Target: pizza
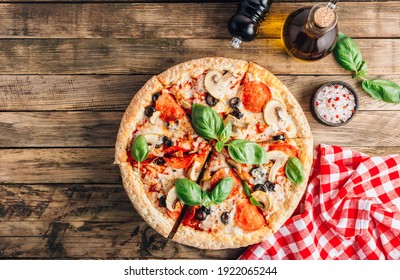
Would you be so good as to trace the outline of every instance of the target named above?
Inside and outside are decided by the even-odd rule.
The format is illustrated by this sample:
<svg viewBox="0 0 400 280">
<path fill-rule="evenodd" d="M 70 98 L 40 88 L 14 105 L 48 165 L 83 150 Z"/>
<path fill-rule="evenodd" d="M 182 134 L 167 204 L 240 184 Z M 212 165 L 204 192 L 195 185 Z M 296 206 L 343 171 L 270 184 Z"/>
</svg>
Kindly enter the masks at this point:
<svg viewBox="0 0 400 280">
<path fill-rule="evenodd" d="M 284 84 L 270 72 L 255 63 L 225 58 L 202 58 L 177 65 L 152 78 L 137 92 L 122 118 L 115 149 L 115 163 L 119 166 L 124 187 L 134 207 L 147 223 L 162 235 L 182 244 L 207 249 L 235 248 L 257 243 L 271 236 L 290 217 L 297 206 L 305 190 L 312 162 L 312 137 L 309 125 L 299 104 Z"/>
</svg>

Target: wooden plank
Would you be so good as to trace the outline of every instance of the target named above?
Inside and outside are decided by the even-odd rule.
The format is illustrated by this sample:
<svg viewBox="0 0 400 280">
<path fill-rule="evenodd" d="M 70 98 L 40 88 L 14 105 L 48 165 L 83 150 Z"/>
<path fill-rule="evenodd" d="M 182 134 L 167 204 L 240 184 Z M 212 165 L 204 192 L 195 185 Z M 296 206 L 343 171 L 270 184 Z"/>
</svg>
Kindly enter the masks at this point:
<svg viewBox="0 0 400 280">
<path fill-rule="evenodd" d="M 11 185 L 0 185 L 0 258 L 142 258 L 237 258 L 244 249 L 240 249 L 213 251 L 191 248 L 165 239 L 148 226 L 134 210 L 121 185 Z"/>
<path fill-rule="evenodd" d="M 0 151 L 0 182 L 5 183 L 108 183 L 120 183 L 119 169 L 113 165 L 114 155 L 114 148 L 98 148 L 94 149 L 86 148 L 57 148 L 47 149 L 4 149 Z"/>
<path fill-rule="evenodd" d="M 218 39 L 84 39 L 50 39 L 46 40 L 34 39 L 25 39 L 23 40 L 0 40 L 0 60 L 3 74 L 156 74 L 180 62 L 196 58 L 208 56 L 223 56 L 254 61 L 266 67 L 275 74 L 315 74 L 319 75 L 328 74 L 343 74 L 347 72 L 338 65 L 331 56 L 314 63 L 306 63 L 297 61 L 289 57 L 285 52 L 279 39 L 259 39 L 245 46 L 240 50 L 231 49 L 228 40 Z M 369 39 L 357 39 L 358 43 L 366 61 L 368 61 L 370 75 L 400 74 L 400 39 L 387 39 L 383 40 Z"/>
<path fill-rule="evenodd" d="M 109 76 L 103 75 L 51 75 L 47 76 L 37 75 L 20 76 L 8 75 L 0 75 L 0 111 L 21 111 L 86 110 L 106 111 L 115 110 L 125 110 L 133 96 L 151 76 L 145 75 L 113 75 Z M 345 76 L 278 76 L 292 92 L 304 110 L 309 110 L 309 101 L 312 94 L 324 83 L 335 80 L 340 80 L 348 83 L 354 87 L 359 94 L 360 102 L 360 110 L 400 110 L 400 104 L 392 104 L 374 100 L 362 91 L 360 80 L 350 78 L 350 74 Z M 388 79 L 400 83 L 400 75 L 386 75 L 379 78 Z"/>
<path fill-rule="evenodd" d="M 231 38 L 227 28 L 227 22 L 236 9 L 237 3 L 210 3 L 206 5 L 202 3 L 176 3 L 135 4 L 97 3 L 95 4 L 8 4 L 0 5 L 0 14 L 2 21 L 0 28 L 0 38 L 142 38 Z M 339 23 L 342 31 L 353 37 L 399 37 L 400 27 L 396 22 L 400 13 L 400 5 L 395 2 L 385 2 L 383 3 L 342 3 L 338 4 Z M 288 14 L 296 9 L 313 3 L 307 2 L 303 3 L 277 3 L 273 5 L 267 19 L 261 26 L 259 38 L 280 38 L 282 26 Z"/>
<path fill-rule="evenodd" d="M 2 112 L 0 116 L 0 147 L 10 148 L 37 147 L 108 147 L 114 147 L 122 112 L 32 112 L 28 113 L 14 112 Z M 334 128 L 320 125 L 308 111 L 306 115 L 311 127 L 316 143 L 322 143 L 340 145 L 385 146 L 395 146 L 400 145 L 400 130 L 396 129 L 400 115 L 400 111 L 360 111 L 352 121 L 343 127 Z"/>
<path fill-rule="evenodd" d="M 199 2 L 203 3 L 218 2 L 222 3 L 231 2 L 238 2 L 241 0 L 217 0 L 219 1 L 211 0 L 113 0 L 109 2 L 122 3 L 158 3 L 162 2 L 171 3 L 182 3 Z M 28 1 L 24 0 L 0 0 L 0 3 L 24 3 L 28 2 L 37 3 L 53 3 L 51 2 L 58 3 L 97 3 L 102 1 L 96 0 L 84 0 L 86 1 L 78 0 L 32 0 Z M 394 0 L 342 0 L 339 2 L 390 2 Z M 274 3 L 278 3 L 282 2 L 293 3 L 300 2 L 297 0 L 274 0 Z M 306 2 L 322 2 L 319 0 L 309 0 Z"/>
<path fill-rule="evenodd" d="M 81 147 L 90 146 L 114 146 L 116 136 L 122 116 L 122 112 L 20 112 L 0 112 L 0 147 L 68 147 L 77 146 Z"/>
</svg>

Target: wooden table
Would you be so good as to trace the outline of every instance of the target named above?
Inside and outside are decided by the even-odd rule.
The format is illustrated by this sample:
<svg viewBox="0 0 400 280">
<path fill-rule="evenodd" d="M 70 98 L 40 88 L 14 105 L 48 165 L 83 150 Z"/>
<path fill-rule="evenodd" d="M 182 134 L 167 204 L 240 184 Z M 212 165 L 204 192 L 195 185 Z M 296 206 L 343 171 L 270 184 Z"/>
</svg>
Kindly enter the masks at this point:
<svg viewBox="0 0 400 280">
<path fill-rule="evenodd" d="M 300 63 L 288 57 L 281 46 L 280 31 L 283 21 L 289 12 L 306 4 L 302 1 L 278 1 L 274 4 L 257 40 L 246 44 L 239 50 L 230 49 L 226 24 L 236 7 L 236 3 L 210 3 L 188 3 L 200 1 L 180 1 L 183 3 L 156 3 L 150 0 L 145 1 L 115 0 L 111 3 L 76 3 L 72 0 L 51 1 L 31 0 L 20 4 L 18 0 L 0 0 L 0 16 L 0 205 L 0 258 L 220 258 L 235 259 L 241 254 L 245 248 L 215 251 L 194 249 L 172 242 L 164 244 L 164 238 L 149 227 L 134 210 L 123 189 L 118 169 L 113 165 L 113 148 L 120 118 L 134 94 L 150 77 L 179 62 L 206 56 L 223 56 L 255 61 L 277 75 L 288 86 L 304 108 L 315 138 L 315 144 L 322 143 L 341 145 L 374 155 L 382 155 L 400 152 L 400 106 L 375 101 L 362 92 L 360 84 L 336 64 L 332 56 L 315 63 Z M 338 8 L 340 30 L 355 38 L 368 64 L 370 77 L 381 77 L 400 82 L 400 1 L 341 1 Z M 309 112 L 309 96 L 323 83 L 332 80 L 346 81 L 356 88 L 361 98 L 360 110 L 355 119 L 342 128 L 328 128 L 317 123 Z"/>
</svg>

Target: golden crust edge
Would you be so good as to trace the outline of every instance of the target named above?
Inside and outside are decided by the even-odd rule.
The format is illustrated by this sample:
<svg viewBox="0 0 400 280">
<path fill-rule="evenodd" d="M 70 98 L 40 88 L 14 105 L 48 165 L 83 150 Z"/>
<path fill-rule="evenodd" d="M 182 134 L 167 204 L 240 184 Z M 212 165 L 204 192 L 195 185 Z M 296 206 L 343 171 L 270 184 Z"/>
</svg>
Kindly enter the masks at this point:
<svg viewBox="0 0 400 280">
<path fill-rule="evenodd" d="M 187 80 L 192 77 L 196 77 L 202 74 L 206 70 L 213 69 L 221 71 L 224 70 L 231 70 L 234 72 L 246 72 L 248 68 L 249 63 L 247 61 L 235 59 L 220 57 L 204 57 L 206 58 L 195 59 L 178 64 L 169 68 L 162 73 L 157 76 L 160 82 L 166 86 L 173 84 L 179 84 Z"/>
<path fill-rule="evenodd" d="M 147 195 L 144 190 L 142 182 L 133 168 L 130 163 L 121 163 L 119 166 L 124 187 L 130 199 L 132 204 L 141 217 L 155 230 L 161 234 L 162 236 L 167 237 L 171 230 L 175 222 L 165 214 L 163 214 L 153 206 L 153 203 L 148 199 Z"/>
<path fill-rule="evenodd" d="M 312 136 L 311 130 L 309 124 L 305 115 L 300 105 L 296 99 L 287 87 L 273 74 L 264 68 L 257 64 L 250 62 L 247 72 L 248 73 L 255 76 L 264 81 L 273 88 L 277 89 L 280 94 L 279 96 L 274 96 L 274 98 L 278 98 L 286 107 L 289 113 L 292 117 L 297 130 L 296 134 L 296 138 L 311 138 Z"/>
<path fill-rule="evenodd" d="M 119 164 L 128 160 L 126 152 L 127 148 L 133 137 L 132 133 L 136 128 L 136 126 L 140 118 L 142 118 L 144 114 L 144 108 L 151 102 L 152 94 L 160 91 L 163 89 L 163 85 L 159 81 L 156 76 L 152 76 L 135 95 L 126 110 L 121 120 L 116 140 L 115 149 L 115 156 L 114 163 Z"/>
</svg>

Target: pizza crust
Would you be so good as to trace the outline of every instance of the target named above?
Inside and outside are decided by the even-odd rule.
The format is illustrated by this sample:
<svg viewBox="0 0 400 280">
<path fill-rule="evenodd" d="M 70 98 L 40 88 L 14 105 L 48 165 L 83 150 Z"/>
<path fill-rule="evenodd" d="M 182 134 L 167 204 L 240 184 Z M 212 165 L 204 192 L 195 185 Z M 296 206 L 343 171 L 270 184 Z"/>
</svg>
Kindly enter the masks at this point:
<svg viewBox="0 0 400 280">
<path fill-rule="evenodd" d="M 310 127 L 303 111 L 301 107 L 295 98 L 287 87 L 274 75 L 264 68 L 254 63 L 250 63 L 248 69 L 247 74 L 249 74 L 258 80 L 264 82 L 270 87 L 274 88 L 277 91 L 272 93 L 272 98 L 278 100 L 286 106 L 287 111 L 292 118 L 297 129 L 296 138 L 311 138 L 312 136 Z"/>
<path fill-rule="evenodd" d="M 202 74 L 206 71 L 212 69 L 219 71 L 227 70 L 233 73 L 243 73 L 247 71 L 248 67 L 248 62 L 241 60 L 232 59 L 219 57 L 207 57 L 205 58 L 197 59 L 185 62 L 172 67 L 157 76 L 160 82 L 166 86 L 169 86 L 173 84 L 180 84 L 185 82 L 193 77 L 196 77 Z"/>
<path fill-rule="evenodd" d="M 127 194 L 136 210 L 140 215 L 151 227 L 162 235 L 162 236 L 167 237 L 171 230 L 175 222 L 165 214 L 161 213 L 148 198 L 147 194 L 145 193 L 143 184 L 139 177 L 138 170 L 133 168 L 131 164 L 128 162 L 126 163 L 121 163 L 119 166 L 124 187 Z"/>
<path fill-rule="evenodd" d="M 133 136 L 133 132 L 136 128 L 137 123 L 144 117 L 144 110 L 146 106 L 151 103 L 152 95 L 159 92 L 163 89 L 163 85 L 159 81 L 156 76 L 153 76 L 136 94 L 129 105 L 124 114 L 121 121 L 116 141 L 115 150 L 115 159 L 114 163 L 119 164 L 127 161 L 128 159 L 126 151 L 132 140 Z"/>
</svg>

